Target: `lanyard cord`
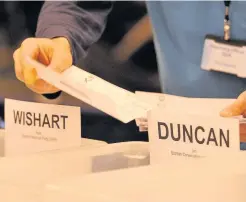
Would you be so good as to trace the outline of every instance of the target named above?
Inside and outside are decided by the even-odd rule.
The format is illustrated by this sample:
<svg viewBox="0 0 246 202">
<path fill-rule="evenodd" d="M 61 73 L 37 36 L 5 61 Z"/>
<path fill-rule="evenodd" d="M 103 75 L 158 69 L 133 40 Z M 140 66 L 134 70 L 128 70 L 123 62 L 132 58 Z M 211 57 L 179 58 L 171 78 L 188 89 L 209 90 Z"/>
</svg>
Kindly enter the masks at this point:
<svg viewBox="0 0 246 202">
<path fill-rule="evenodd" d="M 230 26 L 229 13 L 229 9 L 231 2 L 230 0 L 226 0 L 228 1 L 224 1 L 225 9 L 224 25 L 224 40 L 228 41 L 229 39 L 230 41 Z"/>
<path fill-rule="evenodd" d="M 229 0 L 230 1 L 226 0 L 228 1 L 224 1 L 225 9 L 225 20 L 229 21 L 229 9 L 231 1 Z"/>
</svg>

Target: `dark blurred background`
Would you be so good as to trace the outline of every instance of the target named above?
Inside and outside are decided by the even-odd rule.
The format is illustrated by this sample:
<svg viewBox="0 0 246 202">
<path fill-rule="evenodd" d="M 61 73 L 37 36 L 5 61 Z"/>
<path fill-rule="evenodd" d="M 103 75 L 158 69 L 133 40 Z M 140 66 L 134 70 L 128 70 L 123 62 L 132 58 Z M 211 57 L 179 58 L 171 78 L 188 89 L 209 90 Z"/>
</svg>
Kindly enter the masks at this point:
<svg viewBox="0 0 246 202">
<path fill-rule="evenodd" d="M 138 1 L 116 1 L 112 12 L 109 17 L 107 27 L 101 39 L 91 47 L 86 58 L 82 58 L 78 66 L 110 82 L 133 92 L 137 90 L 144 91 L 160 92 L 159 80 L 158 76 L 156 59 L 152 37 L 151 27 L 144 2 Z M 0 127 L 4 127 L 4 98 L 9 98 L 28 101 L 54 103 L 58 104 L 80 106 L 82 114 L 82 136 L 106 141 L 110 143 L 122 141 L 147 141 L 147 134 L 138 132 L 135 122 L 124 124 L 68 95 L 64 94 L 57 100 L 49 101 L 27 89 L 24 85 L 15 78 L 12 57 L 13 52 L 25 38 L 34 36 L 39 13 L 43 3 L 42 1 L 7 1 L 2 1 L 0 4 L 0 101 L 1 105 L 0 110 Z"/>
</svg>

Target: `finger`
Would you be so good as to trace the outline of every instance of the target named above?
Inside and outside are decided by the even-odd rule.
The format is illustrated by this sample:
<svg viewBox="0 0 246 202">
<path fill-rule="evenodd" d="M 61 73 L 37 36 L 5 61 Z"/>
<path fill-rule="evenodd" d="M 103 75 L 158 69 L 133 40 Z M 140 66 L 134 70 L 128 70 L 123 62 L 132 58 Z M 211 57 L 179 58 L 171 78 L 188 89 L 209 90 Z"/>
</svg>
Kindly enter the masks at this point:
<svg viewBox="0 0 246 202">
<path fill-rule="evenodd" d="M 72 61 L 70 57 L 63 53 L 58 52 L 54 51 L 54 54 L 51 61 L 50 65 L 47 67 L 52 69 L 56 72 L 61 73 L 65 71 L 67 69 L 72 65 Z"/>
<path fill-rule="evenodd" d="M 48 94 L 55 93 L 61 90 L 59 88 L 58 90 L 55 86 L 51 85 L 45 81 L 43 80 L 39 80 L 37 81 L 41 83 L 38 84 L 38 86 L 42 86 L 43 92 L 43 94 L 47 94 L 48 92 Z"/>
<path fill-rule="evenodd" d="M 14 52 L 13 56 L 14 60 L 14 64 L 15 72 L 17 79 L 23 82 L 24 82 L 24 77 L 22 71 L 22 67 L 20 63 L 20 49 L 18 49 Z"/>
<path fill-rule="evenodd" d="M 246 118 L 246 111 L 244 111 L 242 115 L 243 115 L 243 118 Z"/>
<path fill-rule="evenodd" d="M 139 132 L 144 132 L 148 131 L 148 128 L 146 127 L 139 127 Z"/>
<path fill-rule="evenodd" d="M 25 83 L 30 85 L 34 84 L 37 79 L 37 75 L 36 71 L 33 67 L 26 59 L 27 57 L 31 58 L 35 60 L 37 60 L 39 53 L 39 47 L 37 43 L 37 39 L 31 38 L 29 38 L 24 41 L 23 42 L 20 48 L 20 62 L 23 70 L 23 74 Z"/>
<path fill-rule="evenodd" d="M 135 120 L 137 126 L 144 125 L 142 124 L 147 124 L 147 119 L 145 118 L 139 118 Z"/>
<path fill-rule="evenodd" d="M 141 122 L 147 122 L 147 118 L 139 118 L 138 120 Z"/>
<path fill-rule="evenodd" d="M 140 120 L 139 119 L 135 119 L 136 125 L 139 126 L 140 122 Z"/>
<path fill-rule="evenodd" d="M 46 82 L 40 79 L 39 79 L 33 84 L 26 84 L 26 86 L 34 92 L 38 94 L 45 94 L 54 93 L 59 91 L 60 90 L 54 87 L 55 86 L 50 85 Z"/>
<path fill-rule="evenodd" d="M 50 63 L 49 68 L 51 68 L 55 71 L 59 73 L 63 72 L 64 71 L 69 68 L 72 64 L 72 54 L 70 49 L 70 45 L 67 39 L 62 38 L 53 41 L 54 45 L 54 51 L 52 57 L 52 59 Z"/>
<path fill-rule="evenodd" d="M 140 124 L 139 122 L 139 127 L 147 127 L 148 125 L 148 123 L 146 122 L 141 122 Z"/>
<path fill-rule="evenodd" d="M 59 89 L 58 89 L 39 78 L 32 84 L 28 83 L 25 85 L 33 91 L 39 94 L 48 93 L 53 93 L 59 91 Z M 38 62 L 29 58 L 26 58 L 26 59 L 31 66 L 34 67 L 36 66 L 37 68 L 39 65 L 39 68 L 46 68 L 45 64 L 44 66 L 43 64 L 44 62 L 48 63 L 48 60 L 44 61 L 45 59 L 45 57 L 47 57 L 47 53 L 44 53 L 46 56 L 42 56 L 42 60 L 39 56 L 38 60 L 39 60 Z M 41 64 L 38 63 L 41 61 L 42 64 Z M 42 54 L 40 50 L 40 55 Z"/>
<path fill-rule="evenodd" d="M 39 92 L 46 93 L 54 93 L 60 90 L 58 89 L 54 86 L 48 83 L 42 79 L 37 79 L 35 83 L 34 84 L 36 88 Z"/>
<path fill-rule="evenodd" d="M 223 110 L 221 111 L 220 115 L 223 117 L 229 117 L 243 115 L 243 114 L 246 110 L 246 91 L 239 95 L 239 96 L 231 105 L 227 107 Z"/>
<path fill-rule="evenodd" d="M 30 85 L 32 84 L 26 84 L 27 87 L 32 91 L 38 94 L 47 94 L 54 93 L 58 91 L 57 89 L 55 90 L 50 90 L 52 89 L 46 90 L 48 89 L 44 87 L 46 86 L 40 87 L 42 86 L 37 86 L 36 83 L 34 84 Z"/>
<path fill-rule="evenodd" d="M 36 86 L 34 85 L 36 84 L 29 84 L 25 83 L 26 87 L 30 89 L 32 91 L 38 94 L 43 94 L 43 89 L 41 89 Z"/>
</svg>

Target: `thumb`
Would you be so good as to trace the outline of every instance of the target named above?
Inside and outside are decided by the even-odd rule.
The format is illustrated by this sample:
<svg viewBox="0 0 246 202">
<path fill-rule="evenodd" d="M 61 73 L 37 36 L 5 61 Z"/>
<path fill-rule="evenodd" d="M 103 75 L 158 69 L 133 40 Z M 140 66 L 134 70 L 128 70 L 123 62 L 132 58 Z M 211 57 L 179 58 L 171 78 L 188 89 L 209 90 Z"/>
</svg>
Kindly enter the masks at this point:
<svg viewBox="0 0 246 202">
<path fill-rule="evenodd" d="M 50 68 L 54 71 L 60 73 L 61 73 L 67 69 L 72 65 L 72 57 L 70 52 L 66 51 L 55 50 L 53 54 L 52 58 L 49 65 L 48 64 L 48 68 Z"/>
<path fill-rule="evenodd" d="M 223 117 L 229 117 L 243 115 L 246 109 L 246 91 L 244 91 L 244 92 L 240 94 L 238 98 L 230 105 L 220 112 L 220 115 Z"/>
</svg>

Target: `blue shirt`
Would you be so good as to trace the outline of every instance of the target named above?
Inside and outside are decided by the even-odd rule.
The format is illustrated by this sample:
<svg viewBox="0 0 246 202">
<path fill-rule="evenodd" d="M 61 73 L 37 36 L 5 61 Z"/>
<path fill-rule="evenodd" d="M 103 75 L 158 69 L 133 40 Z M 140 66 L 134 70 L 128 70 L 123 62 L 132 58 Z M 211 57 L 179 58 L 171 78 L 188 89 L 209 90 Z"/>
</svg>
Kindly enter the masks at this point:
<svg viewBox="0 0 246 202">
<path fill-rule="evenodd" d="M 246 84 L 246 80 L 233 75 L 218 72 L 202 70 L 200 67 L 204 41 L 206 35 L 211 34 L 219 36 L 223 36 L 223 31 L 225 8 L 223 1 L 194 1 L 190 2 L 184 1 L 149 1 L 147 4 L 149 13 L 152 23 L 154 34 L 154 40 L 159 68 L 160 79 L 163 92 L 170 94 L 182 96 L 194 97 L 236 98 L 239 94 L 245 90 Z M 237 39 L 246 39 L 246 2 L 232 2 L 230 6 L 231 37 Z"/>
</svg>

